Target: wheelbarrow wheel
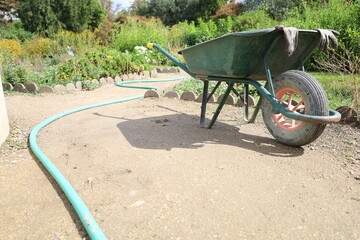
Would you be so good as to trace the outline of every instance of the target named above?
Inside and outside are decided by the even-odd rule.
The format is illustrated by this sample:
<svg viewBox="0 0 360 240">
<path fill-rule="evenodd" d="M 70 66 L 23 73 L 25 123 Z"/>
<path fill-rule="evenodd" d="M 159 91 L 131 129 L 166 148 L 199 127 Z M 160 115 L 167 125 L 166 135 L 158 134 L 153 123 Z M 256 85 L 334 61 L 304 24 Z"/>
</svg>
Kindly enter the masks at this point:
<svg viewBox="0 0 360 240">
<path fill-rule="evenodd" d="M 328 100 L 325 91 L 319 82 L 312 76 L 302 71 L 295 70 L 291 70 L 281 74 L 273 79 L 273 83 L 276 97 L 287 110 L 301 114 L 321 116 L 327 116 L 329 113 Z M 272 106 L 268 101 L 264 99 L 262 105 L 262 113 L 264 122 L 270 132 L 276 140 L 286 145 L 297 147 L 311 143 L 319 137 L 327 125 L 291 119 L 280 113 L 272 113 Z"/>
</svg>

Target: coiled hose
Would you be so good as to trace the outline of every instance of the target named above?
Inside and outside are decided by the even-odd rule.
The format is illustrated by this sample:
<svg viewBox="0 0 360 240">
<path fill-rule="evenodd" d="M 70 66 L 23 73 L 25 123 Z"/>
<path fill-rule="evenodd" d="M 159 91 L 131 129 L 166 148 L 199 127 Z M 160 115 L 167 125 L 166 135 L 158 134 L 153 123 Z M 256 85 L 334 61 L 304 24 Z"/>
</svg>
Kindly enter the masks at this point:
<svg viewBox="0 0 360 240">
<path fill-rule="evenodd" d="M 87 207 L 75 190 L 69 182 L 56 167 L 50 160 L 41 150 L 38 145 L 36 137 L 40 130 L 47 125 L 56 120 L 67 115 L 92 108 L 104 106 L 117 103 L 120 103 L 137 99 L 144 97 L 144 94 L 132 97 L 85 106 L 69 110 L 55 115 L 45 120 L 32 129 L 30 134 L 29 141 L 30 146 L 33 152 L 51 175 L 56 181 L 74 208 L 87 232 L 91 239 L 96 240 L 103 240 L 107 239 L 106 237 Z M 181 80 L 188 77 L 179 77 L 181 78 L 176 78 L 161 80 L 143 80 L 127 81 L 116 83 L 116 86 L 125 87 L 148 89 L 157 89 L 156 87 L 140 86 L 128 85 L 126 84 L 145 82 L 157 82 L 174 81 Z"/>
</svg>

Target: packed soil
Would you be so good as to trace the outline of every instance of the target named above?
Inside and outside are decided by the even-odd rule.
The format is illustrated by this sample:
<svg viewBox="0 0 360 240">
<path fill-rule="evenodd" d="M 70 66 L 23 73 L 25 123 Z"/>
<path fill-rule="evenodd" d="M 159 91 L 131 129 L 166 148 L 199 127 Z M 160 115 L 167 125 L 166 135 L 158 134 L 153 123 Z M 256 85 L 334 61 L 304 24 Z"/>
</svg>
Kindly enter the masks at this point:
<svg viewBox="0 0 360 240">
<path fill-rule="evenodd" d="M 199 127 L 200 103 L 166 98 L 146 98 L 82 111 L 59 119 L 42 129 L 38 136 L 38 144 L 41 149 L 71 183 L 88 207 L 107 237 L 111 239 L 315 239 L 360 239 L 360 129 L 338 124 L 329 125 L 317 141 L 309 145 L 298 148 L 289 147 L 276 142 L 259 119 L 254 125 L 242 122 L 242 107 L 225 106 L 212 130 Z M 25 94 L 10 94 L 5 96 L 11 127 L 10 138 L 1 146 L 0 169 L 0 239 L 88 239 L 87 235 L 77 215 L 59 187 L 28 147 L 27 138 L 33 127 L 50 116 L 73 108 L 142 94 L 144 90 L 104 86 L 91 92 L 31 95 Z M 174 83 L 152 83 L 148 85 L 170 88 Z M 209 104 L 208 121 L 216 105 Z M 174 77 L 164 74 L 163 78 Z"/>
</svg>

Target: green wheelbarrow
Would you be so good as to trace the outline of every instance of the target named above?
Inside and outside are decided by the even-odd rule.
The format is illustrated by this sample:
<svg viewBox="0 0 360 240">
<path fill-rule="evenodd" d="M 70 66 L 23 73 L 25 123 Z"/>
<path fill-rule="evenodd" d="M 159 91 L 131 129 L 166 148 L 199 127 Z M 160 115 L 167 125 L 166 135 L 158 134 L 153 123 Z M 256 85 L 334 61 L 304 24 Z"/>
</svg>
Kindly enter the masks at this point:
<svg viewBox="0 0 360 240">
<path fill-rule="evenodd" d="M 341 118 L 340 113 L 329 109 L 327 96 L 321 84 L 311 75 L 303 71 L 304 63 L 318 46 L 322 44 L 322 48 L 326 47 L 329 39 L 335 41 L 336 39 L 330 30 L 303 30 L 291 28 L 285 28 L 281 25 L 274 28 L 252 31 L 233 33 L 222 36 L 179 51 L 183 55 L 186 66 L 158 45 L 150 43 L 147 47 L 157 49 L 191 76 L 204 82 L 200 121 L 201 127 L 212 128 L 229 94 L 233 92 L 244 100 L 244 120 L 250 123 L 254 122 L 259 111 L 261 109 L 264 122 L 268 129 L 275 139 L 286 145 L 293 146 L 301 146 L 310 143 L 319 137 L 324 130 L 327 124 L 338 122 Z M 227 83 L 226 90 L 210 122 L 205 125 L 205 116 L 207 104 L 221 83 Z M 249 118 L 249 85 L 254 86 L 260 94 L 260 98 L 251 116 Z M 234 84 L 244 84 L 244 92 L 240 94 L 235 90 Z M 217 81 L 215 87 L 209 93 L 209 81 Z M 266 80 L 265 84 L 260 84 L 259 80 Z"/>
</svg>

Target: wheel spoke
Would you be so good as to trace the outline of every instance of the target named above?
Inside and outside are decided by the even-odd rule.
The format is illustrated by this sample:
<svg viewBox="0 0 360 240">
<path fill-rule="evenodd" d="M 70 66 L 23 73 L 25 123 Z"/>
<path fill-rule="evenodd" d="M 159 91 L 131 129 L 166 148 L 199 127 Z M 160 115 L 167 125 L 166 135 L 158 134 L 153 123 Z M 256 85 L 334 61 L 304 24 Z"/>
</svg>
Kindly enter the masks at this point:
<svg viewBox="0 0 360 240">
<path fill-rule="evenodd" d="M 292 111 L 301 110 L 299 109 L 304 109 L 305 107 L 303 99 L 302 101 L 297 104 L 297 105 L 293 107 Z"/>
<path fill-rule="evenodd" d="M 276 114 L 275 117 L 276 115 L 276 120 L 277 122 L 280 121 L 280 120 L 283 116 L 283 114 L 279 113 L 281 114 Z"/>
<path fill-rule="evenodd" d="M 292 98 L 293 92 L 289 92 L 289 94 L 287 102 L 289 110 L 292 111 L 290 108 L 291 108 L 292 104 Z"/>
</svg>

